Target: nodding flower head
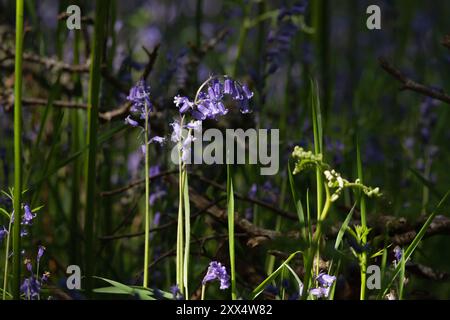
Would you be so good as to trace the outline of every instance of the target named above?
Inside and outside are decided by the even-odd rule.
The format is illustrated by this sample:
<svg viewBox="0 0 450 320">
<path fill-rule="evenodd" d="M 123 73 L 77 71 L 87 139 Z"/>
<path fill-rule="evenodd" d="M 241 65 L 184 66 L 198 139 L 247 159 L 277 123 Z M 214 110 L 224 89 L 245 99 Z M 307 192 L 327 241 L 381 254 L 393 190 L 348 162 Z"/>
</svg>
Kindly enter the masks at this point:
<svg viewBox="0 0 450 320">
<path fill-rule="evenodd" d="M 32 220 L 36 217 L 36 214 L 33 214 L 33 213 L 30 208 L 28 204 L 24 204 L 24 214 L 22 220 L 22 225 L 31 225 Z"/>
<path fill-rule="evenodd" d="M 248 101 L 253 97 L 253 93 L 246 84 L 242 85 L 237 81 L 225 76 L 223 82 L 217 77 L 211 77 L 202 84 L 200 90 L 192 103 L 188 98 L 177 95 L 174 99 L 174 103 L 179 109 L 180 113 L 185 113 L 190 111 L 192 116 L 197 120 L 216 119 L 220 116 L 227 115 L 228 111 L 223 101 L 224 97 L 227 96 L 238 102 L 241 113 L 247 113 L 251 112 Z"/>
<path fill-rule="evenodd" d="M 40 244 L 38 248 L 37 259 L 39 261 L 41 259 L 46 249 L 47 248 L 41 245 Z"/>
<path fill-rule="evenodd" d="M 178 300 L 183 300 L 184 298 L 178 286 L 179 285 L 175 285 L 171 286 L 170 290 L 173 296 L 173 299 Z"/>
<path fill-rule="evenodd" d="M 320 273 L 316 278 L 316 279 L 321 286 L 326 287 L 330 287 L 336 279 L 336 277 L 334 276 L 329 275 L 325 273 Z"/>
<path fill-rule="evenodd" d="M 402 257 L 402 249 L 398 246 L 397 246 L 393 249 L 395 260 L 397 263 L 400 262 L 400 261 Z"/>
<path fill-rule="evenodd" d="M 0 229 L 0 243 L 3 240 L 8 233 L 7 229 L 3 226 Z"/>
<path fill-rule="evenodd" d="M 314 288 L 309 291 L 311 295 L 312 295 L 318 298 L 326 298 L 328 297 L 330 288 L 328 287 L 317 287 L 319 288 Z"/>
<path fill-rule="evenodd" d="M 151 112 L 152 106 L 150 99 L 150 87 L 146 85 L 145 80 L 141 79 L 131 88 L 128 96 L 127 97 L 128 101 L 132 102 L 132 106 L 131 111 L 134 112 L 141 112 L 146 106 Z"/>
<path fill-rule="evenodd" d="M 327 298 L 329 295 L 330 288 L 335 281 L 336 281 L 336 277 L 334 276 L 329 275 L 325 273 L 320 273 L 316 278 L 317 281 L 319 285 L 319 287 L 311 289 L 309 292 L 312 296 L 314 296 L 318 298 Z"/>
<path fill-rule="evenodd" d="M 150 87 L 146 85 L 145 81 L 142 79 L 136 83 L 136 85 L 131 88 L 128 97 L 127 95 L 127 100 L 131 102 L 131 106 L 130 111 L 133 113 L 138 113 L 141 119 L 147 118 L 150 112 L 154 110 L 150 100 Z M 134 127 L 138 127 L 139 123 L 131 118 L 131 116 L 126 116 L 125 123 Z"/>
<path fill-rule="evenodd" d="M 39 298 L 39 296 L 41 289 L 41 283 L 33 276 L 28 277 L 30 278 L 25 278 L 20 288 L 20 291 L 25 295 L 28 300 L 34 300 Z"/>
<path fill-rule="evenodd" d="M 220 289 L 224 290 L 228 288 L 230 284 L 230 279 L 227 273 L 226 269 L 221 263 L 216 261 L 211 261 L 206 274 L 202 282 L 203 285 L 210 281 L 216 280 L 216 279 L 220 281 Z"/>
</svg>

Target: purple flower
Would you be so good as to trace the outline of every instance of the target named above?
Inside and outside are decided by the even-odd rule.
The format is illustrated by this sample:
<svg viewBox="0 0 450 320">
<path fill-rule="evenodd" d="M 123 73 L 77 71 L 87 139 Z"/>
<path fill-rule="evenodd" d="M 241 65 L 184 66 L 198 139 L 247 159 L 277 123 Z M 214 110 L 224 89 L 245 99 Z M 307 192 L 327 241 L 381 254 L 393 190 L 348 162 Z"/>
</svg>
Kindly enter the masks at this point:
<svg viewBox="0 0 450 320">
<path fill-rule="evenodd" d="M 226 78 L 224 82 L 224 94 L 231 95 L 233 94 L 234 87 L 234 83 L 232 79 Z"/>
<path fill-rule="evenodd" d="M 50 276 L 50 272 L 46 271 L 47 272 L 44 272 L 41 278 L 42 283 L 47 282 Z"/>
<path fill-rule="evenodd" d="M 393 249 L 394 255 L 396 262 L 400 262 L 400 261 L 402 257 L 402 249 L 398 246 L 397 246 Z"/>
<path fill-rule="evenodd" d="M 174 122 L 170 124 L 172 127 L 173 131 L 171 137 L 171 141 L 175 143 L 180 141 L 182 137 L 182 129 L 179 122 L 175 120 Z"/>
<path fill-rule="evenodd" d="M 7 229 L 3 226 L 2 226 L 0 230 L 0 243 L 8 233 Z"/>
<path fill-rule="evenodd" d="M 149 172 L 149 176 L 152 177 L 156 176 L 156 175 L 160 174 L 161 170 L 160 171 L 160 166 L 158 165 L 153 165 L 155 166 L 151 166 Z"/>
<path fill-rule="evenodd" d="M 131 88 L 128 97 L 127 95 L 127 100 L 133 103 L 132 104 L 131 111 L 140 113 L 142 118 L 146 116 L 145 111 L 146 106 L 150 112 L 153 108 L 150 99 L 150 87 L 148 87 L 143 79 L 140 79 L 136 84 L 136 85 Z"/>
<path fill-rule="evenodd" d="M 154 136 L 154 137 L 150 139 L 149 143 L 157 143 L 161 145 L 164 144 L 165 140 L 165 138 L 158 136 Z"/>
<path fill-rule="evenodd" d="M 316 278 L 316 279 L 322 287 L 330 287 L 336 279 L 336 277 L 334 276 L 329 275 L 325 273 L 320 273 Z"/>
<path fill-rule="evenodd" d="M 46 247 L 41 245 L 39 245 L 38 250 L 37 257 L 37 259 L 39 262 L 42 257 L 46 249 Z"/>
<path fill-rule="evenodd" d="M 165 190 L 158 190 L 158 191 L 151 193 L 149 197 L 149 201 L 150 205 L 152 205 L 159 199 L 163 198 L 167 193 Z"/>
<path fill-rule="evenodd" d="M 329 287 L 323 288 L 325 287 L 321 287 L 317 288 L 314 288 L 310 290 L 310 294 L 317 297 L 318 298 L 322 298 L 322 297 L 326 298 L 328 297 L 330 288 Z"/>
<path fill-rule="evenodd" d="M 198 120 L 197 121 L 193 121 L 189 122 L 186 126 L 186 128 L 191 129 L 198 132 L 201 131 L 202 126 L 202 122 Z"/>
<path fill-rule="evenodd" d="M 139 124 L 138 122 L 130 118 L 132 117 L 129 115 L 125 118 L 125 123 L 133 127 L 137 127 Z"/>
<path fill-rule="evenodd" d="M 207 80 L 208 85 L 205 91 L 200 91 L 196 98 L 195 103 L 191 102 L 188 98 L 179 96 L 179 95 L 174 98 L 174 102 L 180 109 L 181 114 L 191 109 L 191 114 L 194 119 L 201 121 L 208 119 L 216 119 L 220 116 L 227 115 L 228 111 L 223 102 L 224 95 L 228 95 L 234 100 L 239 101 L 239 108 L 242 113 L 248 113 L 250 112 L 248 100 L 253 97 L 253 94 L 246 85 L 242 85 L 238 82 L 226 76 L 223 83 L 217 78 Z"/>
<path fill-rule="evenodd" d="M 31 225 L 32 220 L 36 217 L 36 214 L 33 214 L 33 213 L 30 208 L 28 204 L 25 204 L 24 207 L 24 215 L 22 219 L 22 225 Z"/>
<path fill-rule="evenodd" d="M 229 279 L 230 281 L 230 279 L 226 271 L 226 269 L 221 263 L 216 261 L 212 261 L 209 265 L 207 272 L 202 282 L 203 285 L 210 281 L 216 280 L 216 279 L 220 281 L 220 289 L 224 290 L 228 288 L 230 284 Z"/>
<path fill-rule="evenodd" d="M 174 102 L 176 106 L 177 107 L 179 108 L 179 112 L 181 113 L 185 113 L 186 112 L 190 109 L 192 109 L 194 105 L 187 97 L 183 97 L 179 95 L 178 94 L 175 98 L 174 96 Z"/>
<path fill-rule="evenodd" d="M 20 291 L 25 295 L 28 300 L 34 300 L 39 298 L 39 296 L 41 289 L 41 285 L 39 281 L 32 276 L 28 278 L 25 278 L 20 288 Z"/>
<path fill-rule="evenodd" d="M 32 272 L 32 267 L 31 260 L 29 259 L 25 259 L 24 262 L 26 268 L 31 274 Z"/>
<path fill-rule="evenodd" d="M 161 214 L 159 211 L 155 213 L 153 220 L 153 226 L 155 226 L 155 227 L 159 225 L 160 223 L 161 218 Z"/>
<path fill-rule="evenodd" d="M 181 300 L 183 299 L 183 295 L 182 295 L 178 286 L 179 285 L 174 285 L 170 287 L 170 292 L 172 293 L 173 297 L 173 299 L 177 300 Z"/>
</svg>

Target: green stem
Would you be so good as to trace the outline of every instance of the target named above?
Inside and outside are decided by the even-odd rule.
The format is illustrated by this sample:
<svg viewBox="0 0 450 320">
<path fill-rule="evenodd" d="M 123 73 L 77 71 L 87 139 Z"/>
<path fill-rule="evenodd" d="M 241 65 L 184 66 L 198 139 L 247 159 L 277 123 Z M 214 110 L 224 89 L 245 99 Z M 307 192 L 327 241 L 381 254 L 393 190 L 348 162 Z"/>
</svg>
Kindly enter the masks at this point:
<svg viewBox="0 0 450 320">
<path fill-rule="evenodd" d="M 360 257 L 360 271 L 361 275 L 360 294 L 360 300 L 365 300 L 366 290 L 366 283 L 367 257 L 367 253 L 363 252 Z M 365 196 L 363 192 L 361 192 L 360 202 L 361 220 L 361 225 L 365 231 L 367 227 L 366 216 L 366 207 Z M 358 177 L 362 185 L 364 183 L 363 179 L 362 164 L 361 158 L 358 137 L 356 142 L 357 152 L 357 165 Z M 367 237 L 364 232 L 361 240 L 363 247 L 367 241 Z"/>
<path fill-rule="evenodd" d="M 189 300 L 188 282 L 189 268 L 190 246 L 190 208 L 189 199 L 188 178 L 187 171 L 185 165 L 183 168 L 183 193 L 182 193 L 184 204 L 184 217 L 185 223 L 184 227 L 185 235 L 184 260 L 183 267 L 183 282 L 185 289 L 185 298 Z M 189 130 L 189 136 L 191 131 Z"/>
<path fill-rule="evenodd" d="M 6 300 L 6 294 L 8 279 L 9 256 L 10 240 L 11 230 L 12 224 L 12 220 L 10 217 L 10 220 L 8 230 L 8 234 L 6 243 L 5 256 L 4 274 L 3 289 L 3 300 Z"/>
<path fill-rule="evenodd" d="M 14 198 L 13 196 L 14 217 L 16 222 L 13 226 L 13 278 L 12 289 L 13 299 L 20 300 L 20 279 L 21 263 L 20 228 L 21 205 L 22 187 L 22 142 L 21 138 L 22 132 L 22 109 L 22 65 L 23 43 L 23 34 L 24 0 L 16 0 L 16 36 L 15 59 L 15 74 L 14 97 Z"/>
<path fill-rule="evenodd" d="M 179 205 L 178 212 L 177 235 L 176 260 L 176 282 L 181 294 L 184 294 L 184 286 L 183 284 L 184 280 L 183 271 L 184 273 L 183 258 L 183 239 L 184 235 L 183 214 L 183 167 L 181 151 L 181 143 L 182 135 L 178 144 L 178 154 L 179 164 L 178 162 L 179 170 Z M 182 129 L 184 120 L 184 115 L 180 121 L 180 126 Z"/>
<path fill-rule="evenodd" d="M 145 103 L 145 128 L 144 132 L 145 138 L 144 136 L 145 148 L 145 241 L 144 266 L 143 287 L 146 288 L 148 287 L 149 250 L 150 233 L 149 226 L 150 222 L 149 205 L 149 183 L 150 185 L 149 178 L 149 141 L 148 137 L 149 133 L 148 107 Z"/>
<path fill-rule="evenodd" d="M 206 289 L 205 285 L 202 285 L 201 296 L 201 300 L 203 301 L 205 297 L 205 287 Z"/>
<path fill-rule="evenodd" d="M 86 182 L 86 213 L 84 230 L 85 234 L 85 252 L 86 258 L 85 262 L 86 290 L 88 296 L 92 295 L 94 267 L 95 260 L 93 244 L 94 238 L 95 205 L 96 195 L 96 163 L 98 120 L 98 111 L 100 94 L 101 70 L 101 63 L 103 48 L 108 4 L 108 0 L 99 0 L 96 2 L 95 19 L 95 26 L 93 44 L 93 48 L 91 54 L 91 60 L 89 86 L 88 93 L 88 118 L 87 139 L 89 147 L 87 153 Z"/>
<path fill-rule="evenodd" d="M 81 159 L 78 156 L 74 161 L 72 175 L 72 182 L 70 216 L 70 255 L 71 263 L 77 264 L 79 259 L 78 251 L 79 229 L 78 218 L 80 206 L 79 198 L 80 190 L 80 185 L 79 180 L 81 175 L 82 169 Z M 82 126 L 81 128 L 79 110 L 72 110 L 71 115 L 71 130 L 72 134 L 71 141 L 72 153 L 78 152 L 81 148 Z M 81 34 L 80 30 L 75 30 L 74 49 L 74 64 L 78 65 L 80 61 L 80 50 Z M 81 92 L 82 88 L 79 73 L 74 73 L 74 80 L 76 91 L 78 96 L 77 100 L 80 102 L 82 94 Z"/>
</svg>

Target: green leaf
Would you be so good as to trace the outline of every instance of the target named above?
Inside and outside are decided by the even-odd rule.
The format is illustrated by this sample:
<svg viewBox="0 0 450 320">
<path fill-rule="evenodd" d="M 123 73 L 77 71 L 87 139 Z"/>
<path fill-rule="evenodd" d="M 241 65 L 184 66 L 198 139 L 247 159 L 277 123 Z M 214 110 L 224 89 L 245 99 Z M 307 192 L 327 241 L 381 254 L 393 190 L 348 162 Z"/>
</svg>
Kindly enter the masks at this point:
<svg viewBox="0 0 450 320">
<path fill-rule="evenodd" d="M 297 251 L 293 253 L 273 272 L 259 285 L 255 288 L 251 294 L 251 298 L 252 300 L 256 298 L 259 294 L 261 294 L 268 284 L 274 280 L 281 272 L 284 267 L 299 253 L 302 253 L 302 251 Z"/>
<path fill-rule="evenodd" d="M 352 216 L 357 204 L 357 202 L 355 202 L 353 206 L 349 212 L 341 227 L 336 238 L 335 244 L 334 248 L 337 250 L 338 249 L 346 230 L 348 229 L 348 225 L 352 217 Z"/>
<path fill-rule="evenodd" d="M 7 219 L 10 219 L 10 215 L 5 209 L 1 208 L 0 209 L 0 213 L 4 215 Z"/>
</svg>

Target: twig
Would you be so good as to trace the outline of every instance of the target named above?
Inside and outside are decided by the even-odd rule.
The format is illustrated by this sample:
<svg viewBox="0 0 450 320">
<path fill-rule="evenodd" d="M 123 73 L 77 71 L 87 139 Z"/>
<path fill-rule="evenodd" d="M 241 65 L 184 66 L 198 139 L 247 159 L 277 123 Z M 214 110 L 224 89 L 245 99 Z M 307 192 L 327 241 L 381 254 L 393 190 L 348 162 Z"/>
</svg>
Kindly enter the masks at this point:
<svg viewBox="0 0 450 320">
<path fill-rule="evenodd" d="M 91 17 L 86 16 L 82 16 L 80 21 L 88 24 L 92 24 L 94 23 L 94 19 Z M 63 20 L 69 17 L 70 15 L 66 12 L 61 12 L 57 17 L 58 20 Z"/>
<path fill-rule="evenodd" d="M 403 84 L 400 90 L 408 90 L 417 92 L 429 97 L 442 101 L 446 103 L 450 104 L 450 96 L 442 91 L 431 88 L 417 82 L 416 82 L 409 78 L 383 58 L 379 58 L 380 65 L 384 70 Z"/>
</svg>

